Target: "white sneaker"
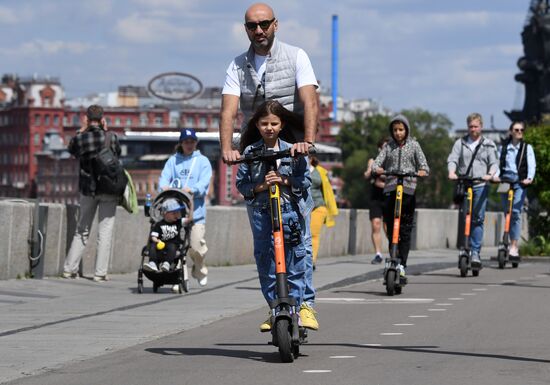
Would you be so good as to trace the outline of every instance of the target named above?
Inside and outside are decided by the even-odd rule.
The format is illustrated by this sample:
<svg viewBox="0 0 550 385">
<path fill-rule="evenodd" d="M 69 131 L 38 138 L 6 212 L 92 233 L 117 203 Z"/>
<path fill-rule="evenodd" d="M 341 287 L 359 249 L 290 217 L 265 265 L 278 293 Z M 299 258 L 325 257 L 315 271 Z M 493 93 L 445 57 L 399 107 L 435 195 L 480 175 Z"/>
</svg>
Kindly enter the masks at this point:
<svg viewBox="0 0 550 385">
<path fill-rule="evenodd" d="M 166 272 L 170 271 L 170 265 L 166 260 L 164 263 L 163 261 L 161 265 L 160 266 L 160 270 L 164 272 Z"/>
<path fill-rule="evenodd" d="M 143 270 L 153 272 L 158 272 L 158 268 L 155 262 L 151 261 L 148 262 L 143 265 Z"/>
<path fill-rule="evenodd" d="M 171 289 L 173 291 L 171 292 L 178 293 L 179 293 L 179 284 L 174 284 L 176 285 L 173 285 Z"/>
<path fill-rule="evenodd" d="M 198 284 L 202 287 L 206 286 L 207 284 L 207 276 L 202 277 L 204 278 L 198 279 Z"/>
</svg>

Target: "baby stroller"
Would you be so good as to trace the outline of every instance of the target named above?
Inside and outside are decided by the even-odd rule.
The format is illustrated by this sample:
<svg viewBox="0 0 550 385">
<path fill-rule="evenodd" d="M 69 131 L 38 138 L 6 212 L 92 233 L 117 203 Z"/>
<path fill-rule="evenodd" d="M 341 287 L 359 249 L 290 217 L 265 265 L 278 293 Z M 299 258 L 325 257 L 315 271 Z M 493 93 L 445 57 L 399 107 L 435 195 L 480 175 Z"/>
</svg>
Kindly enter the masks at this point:
<svg viewBox="0 0 550 385">
<path fill-rule="evenodd" d="M 167 189 L 162 192 L 156 197 L 152 203 L 148 213 L 144 213 L 150 217 L 150 229 L 147 243 L 142 250 L 142 257 L 138 272 L 137 285 L 138 293 L 143 293 L 143 275 L 153 282 L 153 292 L 157 292 L 159 287 L 166 285 L 179 285 L 178 292 L 181 294 L 189 291 L 189 279 L 186 258 L 190 243 L 190 230 L 192 225 L 193 205 L 193 200 L 190 194 L 178 189 Z M 151 230 L 155 224 L 163 219 L 163 214 L 162 210 L 163 204 L 168 199 L 176 199 L 182 207 L 181 210 L 182 218 L 187 220 L 182 228 L 180 235 L 182 242 L 180 243 L 176 252 L 176 258 L 170 271 L 150 271 L 142 269 L 144 264 L 149 257 L 149 253 L 151 241 L 149 240 Z"/>
</svg>

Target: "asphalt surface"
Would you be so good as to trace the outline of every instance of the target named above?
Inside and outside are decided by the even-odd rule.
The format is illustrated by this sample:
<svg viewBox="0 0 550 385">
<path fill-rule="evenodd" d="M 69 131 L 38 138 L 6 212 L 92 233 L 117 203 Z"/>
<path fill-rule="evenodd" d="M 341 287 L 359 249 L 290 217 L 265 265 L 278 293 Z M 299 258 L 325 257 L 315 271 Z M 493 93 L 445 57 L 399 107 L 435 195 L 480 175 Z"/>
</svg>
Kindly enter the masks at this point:
<svg viewBox="0 0 550 385">
<path fill-rule="evenodd" d="M 0 381 L 17 384 L 251 384 L 296 381 L 301 384 L 398 384 L 404 378 L 408 384 L 462 384 L 466 382 L 478 384 L 543 384 L 549 376 L 550 351 L 546 331 L 550 308 L 542 305 L 550 285 L 549 264 L 526 262 L 520 268 L 500 270 L 488 265 L 477 278 L 460 278 L 456 266 L 456 251 L 450 250 L 413 251 L 410 258 L 410 282 L 401 296 L 387 297 L 381 282 L 381 265 L 370 265 L 370 255 L 320 259 L 315 276 L 316 285 L 320 288 L 316 301 L 322 330 L 310 333 L 309 343 L 301 348 L 302 355 L 293 364 L 281 364 L 276 348 L 267 344 L 269 335 L 258 333 L 258 325 L 265 317 L 267 308 L 260 293 L 254 265 L 210 268 L 209 285 L 200 289 L 194 281 L 190 293 L 177 296 L 164 287 L 154 294 L 148 281 L 143 295 L 136 292 L 136 274 L 113 276 L 110 282 L 95 283 L 87 279 L 67 280 L 56 278 L 40 280 L 13 280 L 0 282 Z M 496 252 L 485 249 L 485 258 Z"/>
</svg>

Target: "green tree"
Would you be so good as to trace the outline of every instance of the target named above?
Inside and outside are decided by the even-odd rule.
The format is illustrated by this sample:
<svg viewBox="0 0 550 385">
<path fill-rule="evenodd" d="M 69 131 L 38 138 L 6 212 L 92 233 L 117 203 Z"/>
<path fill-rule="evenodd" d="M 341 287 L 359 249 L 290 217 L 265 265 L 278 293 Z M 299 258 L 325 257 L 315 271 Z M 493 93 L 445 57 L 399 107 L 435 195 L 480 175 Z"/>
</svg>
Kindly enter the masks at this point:
<svg viewBox="0 0 550 385">
<path fill-rule="evenodd" d="M 536 163 L 536 173 L 534 183 L 528 190 L 529 197 L 535 197 L 533 204 L 530 205 L 533 209 L 529 216 L 531 236 L 540 235 L 550 239 L 550 124 L 536 127 L 529 127 L 525 134 L 525 140 L 532 145 L 535 153 Z"/>
</svg>

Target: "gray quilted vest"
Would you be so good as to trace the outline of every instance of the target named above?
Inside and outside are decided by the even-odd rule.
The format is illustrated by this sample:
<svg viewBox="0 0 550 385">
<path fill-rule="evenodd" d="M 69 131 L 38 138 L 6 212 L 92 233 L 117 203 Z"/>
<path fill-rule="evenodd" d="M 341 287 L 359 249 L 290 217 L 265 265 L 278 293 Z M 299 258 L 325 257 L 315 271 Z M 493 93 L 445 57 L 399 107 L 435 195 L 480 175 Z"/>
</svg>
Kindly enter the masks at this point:
<svg viewBox="0 0 550 385">
<path fill-rule="evenodd" d="M 248 51 L 236 57 L 234 61 L 237 67 L 241 91 L 240 102 L 240 108 L 244 115 L 243 123 L 241 130 L 245 127 L 250 119 L 253 115 L 256 108 L 267 100 L 276 100 L 289 110 L 303 115 L 303 106 L 298 95 L 296 85 L 296 68 L 297 56 L 299 48 L 280 42 L 276 38 L 270 51 L 271 55 L 266 59 L 265 82 L 265 89 L 254 67 L 254 51 L 251 46 Z"/>
</svg>

